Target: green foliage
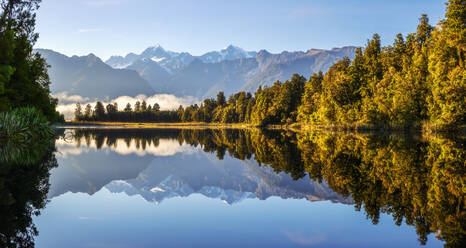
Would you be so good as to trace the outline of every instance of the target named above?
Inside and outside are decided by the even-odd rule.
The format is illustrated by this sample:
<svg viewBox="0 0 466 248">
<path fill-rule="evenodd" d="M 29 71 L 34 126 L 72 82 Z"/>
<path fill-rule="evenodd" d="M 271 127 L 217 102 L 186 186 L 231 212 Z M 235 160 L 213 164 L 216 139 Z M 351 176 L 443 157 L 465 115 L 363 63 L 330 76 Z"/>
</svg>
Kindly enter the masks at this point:
<svg viewBox="0 0 466 248">
<path fill-rule="evenodd" d="M 126 105 L 123 111 L 119 111 L 117 103 L 109 104 L 104 107 L 103 103 L 98 101 L 95 105 L 93 111 L 91 105 L 87 104 L 83 114 L 82 112 L 80 103 L 76 104 L 74 121 L 103 121 L 126 122 L 179 122 L 180 119 L 177 111 L 160 111 L 160 107 L 156 102 L 152 107 L 143 101 L 142 105 L 139 101 L 139 107 L 136 106 L 134 112 L 130 103 Z M 136 109 L 140 109 L 137 112 Z"/>
<path fill-rule="evenodd" d="M 0 142 L 0 220 L 0 231 L 1 235 L 0 242 L 0 247 L 34 247 L 34 238 L 38 235 L 38 231 L 33 221 L 35 216 L 38 216 L 48 201 L 47 195 L 50 187 L 49 180 L 50 170 L 58 166 L 54 153 L 55 152 L 54 139 L 49 139 L 41 145 L 35 144 L 31 144 L 24 146 L 16 144 L 14 149 L 10 149 L 13 145 L 9 143 Z M 10 152 L 19 155 L 14 157 Z"/>
<path fill-rule="evenodd" d="M 270 124 L 282 124 L 296 121 L 298 107 L 301 103 L 301 98 L 304 92 L 304 87 L 306 80 L 304 77 L 294 74 L 290 80 L 283 83 L 277 82 L 271 87 L 258 90 L 255 95 L 255 104 L 251 113 L 251 121 L 254 125 L 263 126 Z"/>
<path fill-rule="evenodd" d="M 301 150 L 304 167 L 311 178 L 321 181 L 325 180 L 332 189 L 341 195 L 352 196 L 357 210 L 364 209 L 368 218 L 372 219 L 374 224 L 378 223 L 381 213 L 391 214 L 397 225 L 401 225 L 403 221 L 416 227 L 421 244 L 426 244 L 429 233 L 437 233 L 438 239 L 446 241 L 445 247 L 463 247 L 466 233 L 464 204 L 466 187 L 464 161 L 465 157 L 464 140 L 454 140 L 432 137 L 424 141 L 420 141 L 398 136 L 389 136 L 329 135 L 308 133 L 298 136 L 298 146 Z"/>
<path fill-rule="evenodd" d="M 0 113 L 0 163 L 11 162 L 20 162 L 24 164 L 33 164 L 41 155 L 41 147 L 49 145 L 55 133 L 51 128 L 48 121 L 40 112 L 33 108 L 21 108 L 8 112 Z"/>
<path fill-rule="evenodd" d="M 0 140 L 8 140 L 8 142 L 29 143 L 40 142 L 41 140 L 51 138 L 54 134 L 46 118 L 38 111 L 34 108 L 19 108 L 10 112 L 6 112 L 0 113 Z"/>
<path fill-rule="evenodd" d="M 39 36 L 34 32 L 35 20 L 35 13 L 41 0 L 28 0 L 24 1 L 2 0 L 0 3 L 1 8 L 0 13 L 0 111 L 8 111 L 14 108 L 32 106 L 43 113 L 51 123 L 62 119 L 55 110 L 57 100 L 51 97 L 49 87 L 50 81 L 47 72 L 47 66 L 45 61 L 40 55 L 33 53 L 33 46 Z"/>
<path fill-rule="evenodd" d="M 433 32 L 431 40 L 432 46 L 431 51 L 428 55 L 428 69 L 430 76 L 430 96 L 428 99 L 428 114 L 432 123 L 443 126 L 462 125 L 466 122 L 466 83 L 465 58 L 466 43 L 465 39 L 466 31 L 465 27 L 466 11 L 466 6 L 463 1 L 451 0 L 448 4 L 446 16 L 448 18 L 440 23 L 438 29 Z"/>
</svg>

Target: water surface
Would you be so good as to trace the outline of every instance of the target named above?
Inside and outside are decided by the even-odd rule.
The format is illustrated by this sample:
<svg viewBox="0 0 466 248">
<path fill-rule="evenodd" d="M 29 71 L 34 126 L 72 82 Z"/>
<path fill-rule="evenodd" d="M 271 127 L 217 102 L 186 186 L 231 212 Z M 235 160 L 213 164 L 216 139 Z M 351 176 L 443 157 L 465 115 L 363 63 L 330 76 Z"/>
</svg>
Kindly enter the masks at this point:
<svg viewBox="0 0 466 248">
<path fill-rule="evenodd" d="M 8 216 L 19 214 L 25 221 L 13 221 L 0 233 L 7 233 L 8 238 L 16 236 L 16 241 L 41 247 L 275 247 L 442 247 L 447 244 L 453 247 L 464 243 L 464 152 L 464 141 L 432 137 L 428 139 L 410 136 L 312 133 L 300 134 L 277 131 L 242 130 L 120 129 L 61 129 L 55 143 L 56 152 L 44 152 L 44 157 L 37 162 L 43 170 L 35 173 L 35 185 L 22 179 L 18 182 L 34 189 L 26 191 L 24 204 L 18 204 Z M 9 191 L 16 192 L 23 190 L 14 188 Z"/>
</svg>

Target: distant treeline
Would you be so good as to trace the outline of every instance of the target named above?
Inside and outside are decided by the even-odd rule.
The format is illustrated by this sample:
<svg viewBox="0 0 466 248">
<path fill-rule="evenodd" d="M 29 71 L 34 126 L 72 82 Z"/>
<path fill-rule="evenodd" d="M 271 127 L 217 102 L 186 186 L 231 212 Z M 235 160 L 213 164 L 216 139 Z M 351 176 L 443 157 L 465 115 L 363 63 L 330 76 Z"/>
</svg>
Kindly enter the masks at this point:
<svg viewBox="0 0 466 248">
<path fill-rule="evenodd" d="M 398 34 L 392 45 L 382 47 L 379 35 L 375 34 L 365 47 L 357 49 L 354 60 L 344 58 L 334 64 L 325 74 L 320 72 L 311 76 L 309 80 L 299 75 L 293 75 L 291 79 L 284 82 L 276 82 L 270 87 L 261 87 L 252 95 L 246 92 L 239 92 L 226 99 L 222 91 L 215 99 L 205 99 L 200 105 L 196 104 L 173 111 L 162 112 L 142 110 L 131 111 L 126 109 L 113 115 L 109 111 L 106 115 L 103 108 L 99 107 L 101 113 L 94 113 L 91 118 L 98 119 L 133 121 L 161 121 L 246 123 L 257 126 L 292 123 L 297 122 L 315 125 L 367 125 L 390 126 L 418 126 L 425 123 L 441 127 L 464 126 L 466 119 L 466 81 L 465 65 L 466 35 L 465 27 L 466 7 L 463 0 L 450 0 L 447 4 L 446 19 L 441 21 L 436 27 L 431 26 L 426 15 L 421 16 L 416 32 L 405 36 Z"/>
<path fill-rule="evenodd" d="M 83 111 L 81 104 L 77 103 L 75 111 L 75 121 L 90 121 L 135 122 L 180 122 L 179 113 L 176 111 L 161 111 L 159 106 L 156 102 L 153 106 L 149 105 L 144 101 L 142 103 L 138 101 L 135 104 L 133 109 L 129 102 L 122 111 L 119 111 L 117 103 L 109 104 L 105 107 L 102 102 L 97 102 L 93 109 L 88 103 Z"/>
</svg>

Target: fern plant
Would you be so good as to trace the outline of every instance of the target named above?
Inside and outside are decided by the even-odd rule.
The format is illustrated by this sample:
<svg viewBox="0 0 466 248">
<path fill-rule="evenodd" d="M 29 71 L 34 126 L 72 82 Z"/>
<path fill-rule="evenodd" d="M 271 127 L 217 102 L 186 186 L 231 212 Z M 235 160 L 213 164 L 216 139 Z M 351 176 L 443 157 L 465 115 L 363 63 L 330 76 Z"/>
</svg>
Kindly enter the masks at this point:
<svg viewBox="0 0 466 248">
<path fill-rule="evenodd" d="M 39 147 L 45 144 L 49 144 L 54 136 L 54 132 L 46 118 L 38 111 L 34 108 L 30 107 L 25 107 L 8 112 L 0 113 L 0 162 L 3 162 L 24 160 L 28 161 L 27 163 L 33 162 L 37 156 L 32 148 L 33 147 Z M 27 150 L 31 152 L 23 152 Z"/>
</svg>

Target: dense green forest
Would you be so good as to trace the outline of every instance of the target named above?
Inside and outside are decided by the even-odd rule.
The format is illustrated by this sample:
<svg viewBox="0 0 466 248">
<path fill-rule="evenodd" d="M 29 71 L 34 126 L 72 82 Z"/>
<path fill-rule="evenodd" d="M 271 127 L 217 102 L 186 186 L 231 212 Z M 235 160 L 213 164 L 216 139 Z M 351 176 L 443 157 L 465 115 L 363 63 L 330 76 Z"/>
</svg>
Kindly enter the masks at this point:
<svg viewBox="0 0 466 248">
<path fill-rule="evenodd" d="M 466 35 L 466 5 L 464 0 L 448 0 L 445 18 L 436 26 L 431 26 L 426 15 L 421 16 L 416 32 L 406 35 L 398 34 L 392 45 L 382 47 L 379 35 L 375 34 L 365 47 L 357 49 L 354 60 L 344 58 L 334 64 L 325 74 L 321 72 L 313 75 L 309 79 L 296 75 L 286 82 L 276 82 L 270 87 L 259 88 L 254 95 L 246 92 L 241 92 L 231 95 L 227 100 L 221 91 L 215 99 L 206 99 L 201 103 L 178 109 L 178 119 L 161 119 L 155 114 L 147 114 L 142 110 L 137 110 L 132 115 L 127 110 L 113 117 L 102 115 L 104 120 L 147 121 L 172 121 L 193 122 L 247 123 L 257 126 L 292 123 L 297 122 L 315 125 L 338 125 L 407 127 L 427 124 L 437 127 L 456 127 L 465 125 L 466 117 L 466 78 L 465 65 Z M 99 113 L 90 115 L 99 120 Z"/>
<path fill-rule="evenodd" d="M 0 0 L 0 108 L 0 112 L 5 112 L 22 107 L 33 107 L 41 114 L 45 115 L 49 121 L 54 122 L 63 119 L 56 111 L 57 100 L 51 97 L 49 87 L 50 82 L 47 70 L 47 65 L 44 59 L 38 54 L 33 52 L 33 46 L 38 38 L 38 34 L 34 32 L 36 15 L 35 12 L 39 6 L 40 0 Z"/>
</svg>

